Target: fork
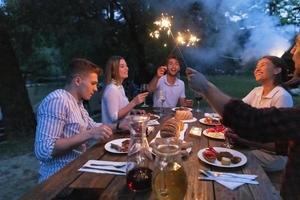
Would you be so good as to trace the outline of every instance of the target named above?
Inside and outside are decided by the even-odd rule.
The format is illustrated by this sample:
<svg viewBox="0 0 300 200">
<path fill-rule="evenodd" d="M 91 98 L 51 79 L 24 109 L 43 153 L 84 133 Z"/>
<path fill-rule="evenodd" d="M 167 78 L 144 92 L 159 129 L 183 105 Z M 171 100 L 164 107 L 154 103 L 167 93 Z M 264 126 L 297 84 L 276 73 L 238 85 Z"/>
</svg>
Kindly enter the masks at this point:
<svg viewBox="0 0 300 200">
<path fill-rule="evenodd" d="M 257 177 L 254 175 L 250 175 L 250 178 L 249 175 L 241 174 L 228 173 L 218 172 L 211 171 L 207 170 L 202 170 L 205 171 L 208 175 L 218 177 L 225 177 L 223 176 L 228 177 L 239 178 L 251 180 L 255 179 Z"/>
<path fill-rule="evenodd" d="M 106 163 L 100 164 L 92 163 L 89 165 L 94 166 L 101 166 L 99 167 L 104 166 L 109 166 L 117 168 L 122 168 L 126 166 L 128 164 L 124 163 L 126 164 L 108 164 L 110 163 L 104 164 Z"/>
</svg>

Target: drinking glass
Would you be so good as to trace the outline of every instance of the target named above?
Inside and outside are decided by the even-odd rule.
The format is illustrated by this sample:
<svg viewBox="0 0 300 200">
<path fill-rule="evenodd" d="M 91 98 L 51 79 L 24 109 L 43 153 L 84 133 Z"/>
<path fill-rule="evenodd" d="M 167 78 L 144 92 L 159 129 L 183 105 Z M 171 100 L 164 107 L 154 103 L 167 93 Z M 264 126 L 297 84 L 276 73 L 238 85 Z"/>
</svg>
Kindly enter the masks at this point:
<svg viewBox="0 0 300 200">
<path fill-rule="evenodd" d="M 233 148 L 233 146 L 230 138 L 225 134 L 224 137 L 225 135 L 225 141 L 223 145 L 225 148 L 229 148 L 229 149 Z"/>
<path fill-rule="evenodd" d="M 152 188 L 156 195 L 159 200 L 180 200 L 184 199 L 187 189 L 187 184 L 188 182 L 186 173 L 183 164 L 181 154 L 181 148 L 177 138 L 173 137 L 169 138 L 160 138 L 159 142 L 155 142 L 156 145 L 152 147 L 155 155 L 156 155 L 155 162 L 154 172 L 153 173 Z"/>
<path fill-rule="evenodd" d="M 197 105 L 196 110 L 196 112 L 201 112 L 200 106 L 200 102 L 203 98 L 201 95 L 197 94 L 196 93 L 195 100 L 197 104 L 196 107 Z"/>
<path fill-rule="evenodd" d="M 146 191 L 151 189 L 152 173 L 150 166 L 153 158 L 149 146 L 146 136 L 146 130 L 147 126 L 146 125 L 150 117 L 147 115 L 132 115 L 130 118 L 129 128 L 130 126 L 130 142 L 129 149 L 127 157 L 127 162 L 126 175 L 127 185 L 130 190 L 136 192 L 141 192 Z"/>
<path fill-rule="evenodd" d="M 147 84 L 141 84 L 140 89 L 140 93 L 148 92 L 147 88 Z M 141 107 L 148 107 L 148 105 L 146 103 L 146 97 L 145 100 L 143 104 L 142 103 Z"/>
<path fill-rule="evenodd" d="M 164 90 L 160 90 L 159 93 L 159 99 L 161 102 L 160 110 L 160 114 L 163 115 L 163 105 L 166 99 L 165 95 L 165 91 Z"/>
</svg>

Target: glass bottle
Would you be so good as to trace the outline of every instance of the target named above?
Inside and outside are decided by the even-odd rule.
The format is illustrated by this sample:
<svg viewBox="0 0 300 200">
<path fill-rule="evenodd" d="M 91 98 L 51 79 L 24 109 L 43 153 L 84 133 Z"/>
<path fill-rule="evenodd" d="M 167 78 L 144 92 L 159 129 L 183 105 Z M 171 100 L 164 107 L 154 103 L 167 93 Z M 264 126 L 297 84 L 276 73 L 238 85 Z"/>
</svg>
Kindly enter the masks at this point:
<svg viewBox="0 0 300 200">
<path fill-rule="evenodd" d="M 153 149 L 156 156 L 153 175 L 152 188 L 156 195 L 159 200 L 180 200 L 184 199 L 187 190 L 187 186 L 188 182 L 185 170 L 182 164 L 181 148 L 179 142 L 176 138 L 163 138 L 165 139 L 160 138 L 160 141 L 156 143 L 157 145 Z"/>
<path fill-rule="evenodd" d="M 127 185 L 129 189 L 135 192 L 145 191 L 151 189 L 152 174 L 152 170 L 150 169 L 150 165 L 153 159 L 152 153 L 149 149 L 149 145 L 146 136 L 146 124 L 149 119 L 149 115 L 134 115 L 130 117 L 130 142 L 128 154 L 127 159 L 127 168 L 126 173 Z"/>
</svg>

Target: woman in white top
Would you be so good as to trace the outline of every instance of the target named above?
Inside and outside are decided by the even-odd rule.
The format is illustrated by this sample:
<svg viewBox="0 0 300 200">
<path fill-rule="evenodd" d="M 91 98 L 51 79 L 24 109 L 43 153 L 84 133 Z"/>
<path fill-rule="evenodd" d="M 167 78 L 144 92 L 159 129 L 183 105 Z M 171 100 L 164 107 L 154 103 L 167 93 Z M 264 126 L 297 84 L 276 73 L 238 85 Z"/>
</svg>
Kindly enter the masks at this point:
<svg viewBox="0 0 300 200">
<path fill-rule="evenodd" d="M 102 98 L 102 123 L 114 123 L 123 118 L 137 105 L 144 102 L 148 92 L 140 93 L 129 102 L 122 85 L 123 81 L 128 77 L 128 67 L 125 59 L 119 56 L 112 56 L 108 61 L 106 66 L 105 77 L 106 86 Z"/>
<path fill-rule="evenodd" d="M 284 75 L 283 70 L 285 69 L 285 65 L 283 61 L 279 58 L 275 56 L 263 56 L 258 62 L 254 71 L 254 75 L 257 82 L 262 85 L 254 88 L 246 97 L 242 98 L 244 102 L 254 107 L 260 108 L 273 107 L 293 107 L 293 100 L 291 95 L 281 86 L 280 86 L 282 78 L 280 78 Z M 284 169 L 287 160 L 286 156 L 275 155 L 276 147 L 277 144 L 271 143 L 262 144 L 249 142 L 249 146 L 257 147 L 264 150 L 256 150 L 252 151 L 263 168 L 267 171 L 276 171 Z M 269 154 L 266 150 L 271 152 Z"/>
</svg>

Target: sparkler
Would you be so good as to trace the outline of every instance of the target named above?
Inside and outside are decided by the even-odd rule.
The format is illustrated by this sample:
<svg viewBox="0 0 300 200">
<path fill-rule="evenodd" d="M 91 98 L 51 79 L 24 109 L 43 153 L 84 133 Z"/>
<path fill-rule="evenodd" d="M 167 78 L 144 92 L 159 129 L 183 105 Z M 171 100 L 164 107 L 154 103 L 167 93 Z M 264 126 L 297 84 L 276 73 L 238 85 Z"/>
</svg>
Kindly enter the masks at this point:
<svg viewBox="0 0 300 200">
<path fill-rule="evenodd" d="M 191 33 L 189 29 L 183 32 L 178 32 L 176 38 L 174 36 L 172 32 L 172 23 L 171 18 L 172 20 L 173 16 L 169 16 L 166 14 L 161 13 L 161 18 L 152 24 L 156 25 L 157 29 L 149 33 L 150 38 L 159 39 L 164 32 L 168 35 L 166 36 L 171 36 L 175 43 L 175 47 L 172 51 L 176 48 L 177 48 L 182 57 L 185 66 L 187 66 L 182 52 L 178 45 L 187 47 L 194 46 L 195 46 L 197 42 L 201 41 L 198 37 Z M 163 46 L 167 48 L 167 43 L 165 42 Z"/>
<path fill-rule="evenodd" d="M 179 45 L 188 47 L 191 46 L 195 46 L 198 41 L 200 41 L 200 39 L 198 37 L 191 33 L 189 29 L 187 29 L 184 33 L 178 32 L 176 38 L 176 43 Z"/>
</svg>

